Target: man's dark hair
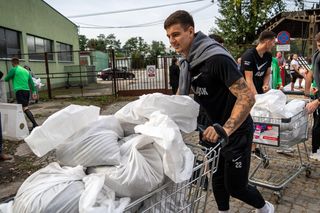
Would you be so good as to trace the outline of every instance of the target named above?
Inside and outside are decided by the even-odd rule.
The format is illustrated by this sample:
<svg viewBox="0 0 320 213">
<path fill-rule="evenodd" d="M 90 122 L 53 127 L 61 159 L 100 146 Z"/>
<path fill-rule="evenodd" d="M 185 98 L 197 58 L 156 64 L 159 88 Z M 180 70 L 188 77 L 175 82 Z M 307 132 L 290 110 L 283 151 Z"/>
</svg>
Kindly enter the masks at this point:
<svg viewBox="0 0 320 213">
<path fill-rule="evenodd" d="M 213 39 L 219 43 L 222 44 L 224 43 L 224 39 L 220 36 L 216 34 L 210 34 L 209 37 Z"/>
<path fill-rule="evenodd" d="M 172 59 L 172 65 L 176 64 L 177 60 L 176 56 L 175 58 L 174 56 Z"/>
<path fill-rule="evenodd" d="M 258 42 L 263 42 L 265 40 L 271 40 L 276 38 L 276 34 L 274 32 L 270 31 L 265 31 L 261 32 L 261 33 L 258 40 L 260 41 Z"/>
<path fill-rule="evenodd" d="M 320 42 L 320 32 L 318 32 L 315 36 L 315 40 L 316 42 Z"/>
<path fill-rule="evenodd" d="M 0 71 L 0 79 L 2 79 L 3 75 L 4 75 L 2 71 Z"/>
<path fill-rule="evenodd" d="M 13 57 L 11 60 L 12 63 L 15 64 L 19 64 L 19 58 Z"/>
<path fill-rule="evenodd" d="M 164 25 L 164 29 L 167 29 L 173 25 L 178 24 L 180 24 L 183 28 L 184 30 L 188 30 L 186 29 L 191 26 L 194 27 L 194 21 L 191 15 L 186 11 L 182 10 L 179 10 L 173 13 L 165 20 Z"/>
</svg>

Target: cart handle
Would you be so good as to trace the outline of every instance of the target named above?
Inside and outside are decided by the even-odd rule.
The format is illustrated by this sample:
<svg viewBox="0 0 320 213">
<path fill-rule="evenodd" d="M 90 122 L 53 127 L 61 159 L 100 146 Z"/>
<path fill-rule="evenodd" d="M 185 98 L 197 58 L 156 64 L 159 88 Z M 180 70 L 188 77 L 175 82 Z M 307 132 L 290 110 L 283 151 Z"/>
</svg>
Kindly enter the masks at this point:
<svg viewBox="0 0 320 213">
<path fill-rule="evenodd" d="M 228 144 L 229 140 L 229 138 L 226 132 L 222 126 L 220 124 L 216 123 L 212 125 L 215 130 L 220 137 L 218 140 L 219 143 L 221 144 L 222 148 L 226 146 Z M 198 127 L 197 127 L 199 131 L 204 132 L 206 128 L 206 127 L 202 125 L 198 125 Z"/>
</svg>

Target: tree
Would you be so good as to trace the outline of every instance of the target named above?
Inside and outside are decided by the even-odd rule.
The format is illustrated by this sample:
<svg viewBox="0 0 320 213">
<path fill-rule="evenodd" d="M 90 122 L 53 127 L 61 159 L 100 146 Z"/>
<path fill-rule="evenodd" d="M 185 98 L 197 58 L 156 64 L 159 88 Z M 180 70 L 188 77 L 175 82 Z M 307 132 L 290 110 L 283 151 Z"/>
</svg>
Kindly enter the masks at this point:
<svg viewBox="0 0 320 213">
<path fill-rule="evenodd" d="M 108 49 L 110 46 L 115 49 L 115 52 L 116 56 L 121 56 L 123 55 L 121 51 L 121 44 L 120 40 L 117 40 L 115 35 L 114 34 L 110 34 L 106 37 L 105 38 L 105 44 Z"/>
<path fill-rule="evenodd" d="M 79 49 L 82 51 L 84 51 L 87 46 L 88 38 L 84 35 L 79 35 Z"/>
<path fill-rule="evenodd" d="M 165 53 L 165 44 L 161 41 L 152 41 L 150 48 L 150 52 L 149 52 L 151 56 L 156 57 L 160 55 L 164 55 Z"/>
<path fill-rule="evenodd" d="M 219 11 L 221 15 L 216 22 L 218 29 L 211 29 L 210 31 L 217 34 L 222 36 L 224 39 L 226 44 L 234 55 L 239 55 L 239 53 L 246 49 L 248 45 L 252 44 L 257 37 L 256 33 L 259 26 L 263 25 L 268 19 L 285 10 L 285 0 L 263 0 L 265 1 L 257 0 L 217 0 L 220 7 Z M 297 5 L 301 5 L 302 0 L 295 0 Z"/>
<path fill-rule="evenodd" d="M 87 47 L 91 49 L 98 50 L 105 52 L 106 51 L 106 47 L 105 38 L 106 38 L 104 34 L 99 34 L 101 35 L 97 36 L 97 39 L 90 39 L 87 43 Z"/>
<path fill-rule="evenodd" d="M 123 50 L 125 51 L 127 56 L 129 56 L 130 55 L 132 59 L 132 67 L 135 68 L 140 68 L 144 66 L 143 63 L 144 57 L 149 51 L 149 46 L 144 40 L 142 37 L 132 37 L 126 41 L 124 47 L 123 45 Z"/>
<path fill-rule="evenodd" d="M 130 55 L 137 52 L 143 55 L 147 53 L 149 51 L 149 47 L 147 43 L 145 42 L 143 38 L 139 37 L 133 37 L 129 39 L 125 42 L 123 48 L 128 56 L 129 55 Z"/>
</svg>

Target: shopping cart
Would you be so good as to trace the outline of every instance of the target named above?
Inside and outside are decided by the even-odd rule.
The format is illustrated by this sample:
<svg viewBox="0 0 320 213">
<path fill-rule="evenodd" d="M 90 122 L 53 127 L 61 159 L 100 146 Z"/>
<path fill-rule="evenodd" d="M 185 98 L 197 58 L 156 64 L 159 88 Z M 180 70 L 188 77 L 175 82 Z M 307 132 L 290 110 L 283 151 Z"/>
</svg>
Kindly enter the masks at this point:
<svg viewBox="0 0 320 213">
<path fill-rule="evenodd" d="M 287 185 L 291 181 L 296 177 L 303 172 L 305 172 L 307 177 L 310 177 L 311 171 L 306 143 L 308 136 L 308 114 L 304 109 L 297 114 L 289 118 L 253 117 L 255 129 L 253 142 L 258 144 L 262 150 L 264 156 L 258 160 L 258 163 L 254 162 L 254 158 L 252 164 L 256 163 L 256 166 L 253 166 L 252 171 L 249 176 L 249 180 L 250 184 L 274 190 L 274 194 L 276 197 L 276 202 L 279 203 L 282 197 L 282 191 Z M 302 158 L 302 152 L 305 153 L 306 158 Z M 300 144 L 304 144 L 301 151 Z M 288 150 L 293 152 L 285 152 Z"/>
<path fill-rule="evenodd" d="M 167 212 L 173 213 L 182 212 L 205 212 L 207 206 L 208 198 L 210 194 L 206 188 L 206 184 L 209 184 L 209 188 L 211 187 L 212 179 L 212 174 L 216 172 L 219 159 L 220 149 L 228 142 L 228 138 L 223 128 L 219 125 L 215 124 L 214 127 L 217 132 L 221 137 L 219 141 L 213 147 L 209 148 L 193 144 L 187 144 L 188 146 L 193 152 L 195 156 L 194 162 L 193 173 L 192 177 L 188 180 L 177 184 L 168 179 L 165 184 L 148 194 L 130 203 L 125 210 L 125 212 Z"/>
</svg>

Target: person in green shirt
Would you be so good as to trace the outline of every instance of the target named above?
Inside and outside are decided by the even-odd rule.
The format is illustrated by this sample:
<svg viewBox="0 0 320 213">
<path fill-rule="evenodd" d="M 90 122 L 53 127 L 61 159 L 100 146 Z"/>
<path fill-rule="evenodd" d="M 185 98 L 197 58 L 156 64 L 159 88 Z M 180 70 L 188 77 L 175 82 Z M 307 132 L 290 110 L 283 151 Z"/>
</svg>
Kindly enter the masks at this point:
<svg viewBox="0 0 320 213">
<path fill-rule="evenodd" d="M 1 111 L 0 113 L 0 161 L 2 161 L 11 160 L 12 158 L 13 157 L 7 154 L 4 154 L 3 149 L 3 137 L 2 132 L 1 117 Z M 0 79 L 2 79 L 3 75 L 3 74 L 0 70 Z M 2 92 L 1 89 L 0 87 L 0 92 Z"/>
<path fill-rule="evenodd" d="M 282 80 L 280 74 L 280 69 L 278 61 L 278 59 L 274 57 L 273 56 L 271 65 L 272 75 L 272 89 L 280 89 L 284 88 L 282 86 Z"/>
<path fill-rule="evenodd" d="M 28 70 L 19 65 L 19 59 L 17 58 L 12 58 L 11 61 L 13 67 L 10 69 L 4 80 L 8 82 L 8 81 L 12 80 L 13 82 L 13 86 L 16 96 L 17 103 L 22 105 L 23 109 L 24 112 L 33 125 L 32 129 L 38 125 L 35 120 L 32 113 L 31 112 L 28 107 L 29 103 L 30 93 L 30 87 L 31 85 L 32 94 L 32 98 L 35 99 L 37 98 L 36 90 L 33 82 L 32 77 Z"/>
</svg>

